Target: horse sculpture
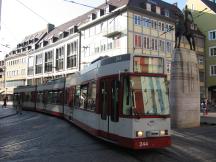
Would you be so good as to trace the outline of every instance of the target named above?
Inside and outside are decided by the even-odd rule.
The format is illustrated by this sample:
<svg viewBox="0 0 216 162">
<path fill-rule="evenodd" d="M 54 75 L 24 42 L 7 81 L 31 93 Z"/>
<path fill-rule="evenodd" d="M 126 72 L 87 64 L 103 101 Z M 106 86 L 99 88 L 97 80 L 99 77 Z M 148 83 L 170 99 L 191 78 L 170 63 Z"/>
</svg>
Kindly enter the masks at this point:
<svg viewBox="0 0 216 162">
<path fill-rule="evenodd" d="M 175 48 L 180 48 L 181 38 L 183 36 L 185 36 L 189 43 L 190 47 L 190 49 L 195 51 L 195 43 L 193 31 L 191 27 L 193 25 L 194 25 L 193 21 L 193 17 L 191 13 L 188 9 L 186 5 L 184 12 L 184 14 L 182 13 L 180 13 L 176 16 L 178 16 L 176 24 L 175 37 Z M 189 16 L 191 16 L 191 19 L 189 19 Z"/>
</svg>

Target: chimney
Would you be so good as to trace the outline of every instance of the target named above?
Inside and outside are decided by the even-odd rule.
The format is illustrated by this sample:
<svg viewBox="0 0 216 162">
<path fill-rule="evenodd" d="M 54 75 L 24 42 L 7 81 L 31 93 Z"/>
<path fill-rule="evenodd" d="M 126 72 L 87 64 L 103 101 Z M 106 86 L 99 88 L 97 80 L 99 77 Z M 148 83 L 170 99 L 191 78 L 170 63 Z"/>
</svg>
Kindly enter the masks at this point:
<svg viewBox="0 0 216 162">
<path fill-rule="evenodd" d="M 47 24 L 47 31 L 48 33 L 52 31 L 55 27 L 53 24 Z"/>
</svg>

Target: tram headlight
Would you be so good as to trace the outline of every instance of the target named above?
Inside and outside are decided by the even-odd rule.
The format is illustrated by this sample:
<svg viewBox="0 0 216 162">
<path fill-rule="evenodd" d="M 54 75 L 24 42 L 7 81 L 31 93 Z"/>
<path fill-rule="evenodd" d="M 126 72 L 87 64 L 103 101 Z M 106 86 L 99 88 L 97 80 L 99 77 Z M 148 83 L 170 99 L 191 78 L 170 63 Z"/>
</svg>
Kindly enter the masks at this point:
<svg viewBox="0 0 216 162">
<path fill-rule="evenodd" d="M 160 130 L 160 136 L 168 135 L 168 130 Z"/>
<path fill-rule="evenodd" d="M 136 131 L 136 137 L 143 137 L 144 133 L 143 131 Z"/>
</svg>

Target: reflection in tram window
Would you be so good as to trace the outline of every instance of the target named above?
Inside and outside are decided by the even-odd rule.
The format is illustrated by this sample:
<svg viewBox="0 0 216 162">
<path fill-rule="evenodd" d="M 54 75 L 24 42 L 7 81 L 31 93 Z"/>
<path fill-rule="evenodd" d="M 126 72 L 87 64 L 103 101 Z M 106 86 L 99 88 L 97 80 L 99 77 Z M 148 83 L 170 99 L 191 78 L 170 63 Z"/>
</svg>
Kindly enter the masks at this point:
<svg viewBox="0 0 216 162">
<path fill-rule="evenodd" d="M 74 105 L 77 109 L 79 107 L 80 101 L 79 102 L 80 94 L 80 86 L 76 86 L 76 88 L 74 96 Z"/>
<path fill-rule="evenodd" d="M 111 114 L 111 119 L 112 121 L 117 122 L 118 120 L 119 113 L 118 109 L 119 103 L 119 98 L 118 100 L 119 96 L 119 84 L 118 80 L 113 80 L 112 83 L 112 93 L 111 95 L 112 99 Z"/>
<path fill-rule="evenodd" d="M 108 107 L 107 99 L 108 95 L 107 94 L 107 87 L 105 86 L 107 86 L 105 81 L 102 81 L 101 84 L 101 105 L 102 109 L 101 112 L 102 110 L 101 114 L 101 118 L 104 120 L 108 119 L 107 118 L 107 108 L 108 110 L 107 105 Z"/>
<path fill-rule="evenodd" d="M 157 77 L 143 77 L 133 76 L 129 78 L 128 77 L 124 79 L 124 91 L 123 110 L 123 114 L 127 115 L 131 115 L 131 114 L 135 115 L 139 114 L 152 115 L 165 115 L 169 114 L 169 109 L 168 94 L 165 81 L 166 82 L 165 78 Z"/>
<path fill-rule="evenodd" d="M 88 85 L 82 85 L 80 89 L 80 108 L 85 109 L 83 108 L 87 108 L 87 103 L 88 89 Z"/>
<path fill-rule="evenodd" d="M 87 109 L 91 111 L 95 111 L 96 105 L 96 83 L 94 82 L 90 82 L 88 88 L 88 92 L 87 105 Z"/>
</svg>

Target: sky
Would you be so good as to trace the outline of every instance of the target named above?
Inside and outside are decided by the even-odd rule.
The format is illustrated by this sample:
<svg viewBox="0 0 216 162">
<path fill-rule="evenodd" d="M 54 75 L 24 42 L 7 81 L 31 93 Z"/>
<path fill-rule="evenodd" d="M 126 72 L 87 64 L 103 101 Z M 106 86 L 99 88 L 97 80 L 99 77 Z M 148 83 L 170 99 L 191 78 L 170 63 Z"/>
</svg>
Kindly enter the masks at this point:
<svg viewBox="0 0 216 162">
<path fill-rule="evenodd" d="M 0 60 L 4 58 L 4 55 L 11 51 L 20 42 L 27 36 L 32 34 L 38 31 L 45 29 L 47 24 L 50 23 L 54 24 L 56 26 L 60 25 L 78 16 L 83 14 L 92 9 L 87 7 L 68 2 L 65 0 L 2 0 L 1 17 L 0 41 Z M 96 7 L 101 4 L 105 2 L 105 0 L 73 0 L 76 2 L 82 3 L 87 5 Z M 185 0 L 163 0 L 172 4 L 176 2 L 178 3 L 178 6 L 181 10 L 185 5 Z"/>
</svg>

